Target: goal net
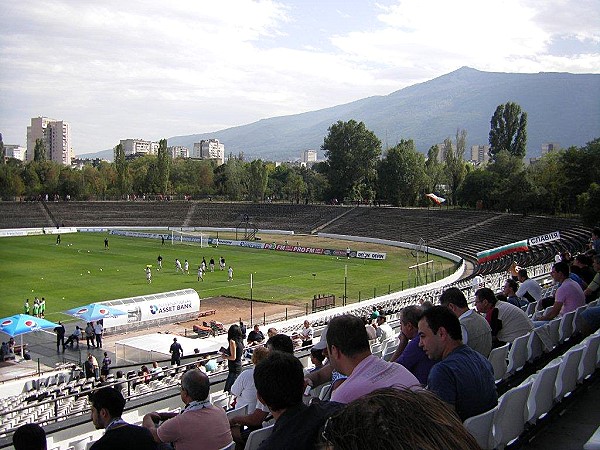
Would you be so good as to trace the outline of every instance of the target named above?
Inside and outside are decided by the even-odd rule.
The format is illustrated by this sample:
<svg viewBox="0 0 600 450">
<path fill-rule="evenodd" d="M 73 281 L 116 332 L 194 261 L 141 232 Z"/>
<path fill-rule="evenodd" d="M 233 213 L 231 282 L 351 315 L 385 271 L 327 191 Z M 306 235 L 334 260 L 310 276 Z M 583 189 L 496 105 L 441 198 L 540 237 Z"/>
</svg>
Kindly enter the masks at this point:
<svg viewBox="0 0 600 450">
<path fill-rule="evenodd" d="M 202 248 L 208 245 L 208 236 L 200 232 L 188 231 L 182 231 L 172 230 L 171 241 L 172 245 L 180 244 L 189 245 L 199 246 Z"/>
</svg>

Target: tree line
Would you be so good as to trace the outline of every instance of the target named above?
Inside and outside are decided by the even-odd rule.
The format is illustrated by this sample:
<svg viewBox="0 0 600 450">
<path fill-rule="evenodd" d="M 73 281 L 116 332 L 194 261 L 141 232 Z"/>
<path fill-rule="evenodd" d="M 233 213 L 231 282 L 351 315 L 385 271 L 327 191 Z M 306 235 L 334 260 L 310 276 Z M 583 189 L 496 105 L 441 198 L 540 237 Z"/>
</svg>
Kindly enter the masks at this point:
<svg viewBox="0 0 600 450">
<path fill-rule="evenodd" d="M 479 208 L 520 213 L 580 214 L 587 225 L 597 225 L 600 212 L 600 137 L 581 147 L 572 147 L 545 155 L 529 165 L 524 162 L 527 139 L 527 115 L 518 104 L 510 102 L 497 107 L 490 121 L 490 163 L 476 167 L 465 160 L 467 131 L 458 129 L 455 135 L 447 137 L 441 146 L 433 145 L 425 155 L 419 152 L 411 139 L 401 141 L 384 151 L 380 139 L 362 123 L 354 120 L 340 121 L 330 126 L 321 147 L 327 159 L 308 168 L 292 164 L 278 164 L 260 160 L 246 161 L 243 154 L 231 155 L 225 164 L 218 166 L 211 160 L 171 159 L 167 151 L 167 139 L 160 140 L 158 154 L 127 160 L 120 144 L 115 149 L 114 163 L 102 162 L 96 167 L 90 165 L 79 169 L 63 166 L 47 160 L 43 142 L 36 143 L 34 160 L 26 163 L 10 158 L 0 166 L 0 195 L 3 200 L 36 199 L 47 194 L 52 198 L 79 200 L 112 200 L 132 197 L 214 199 L 261 202 L 266 201 L 387 204 L 395 206 L 428 206 L 431 202 L 424 194 L 433 193 L 446 199 L 444 206 Z"/>
</svg>

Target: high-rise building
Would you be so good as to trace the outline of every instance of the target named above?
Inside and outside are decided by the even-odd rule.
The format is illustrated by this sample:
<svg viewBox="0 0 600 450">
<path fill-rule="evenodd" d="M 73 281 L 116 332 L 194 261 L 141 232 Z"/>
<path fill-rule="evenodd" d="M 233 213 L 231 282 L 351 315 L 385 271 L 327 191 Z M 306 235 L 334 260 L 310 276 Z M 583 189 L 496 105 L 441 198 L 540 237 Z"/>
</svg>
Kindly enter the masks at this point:
<svg viewBox="0 0 600 450">
<path fill-rule="evenodd" d="M 193 150 L 190 156 L 191 158 L 200 159 L 212 159 L 216 161 L 218 165 L 224 164 L 225 157 L 225 153 L 224 144 L 221 144 L 218 139 L 209 139 L 207 140 L 202 140 L 199 142 L 194 144 Z"/>
<path fill-rule="evenodd" d="M 120 141 L 121 146 L 122 144 L 125 156 L 138 155 L 146 155 L 150 154 L 153 155 L 158 154 L 158 150 L 159 144 L 156 142 L 148 141 L 140 139 L 125 139 Z"/>
<path fill-rule="evenodd" d="M 179 158 L 189 158 L 189 150 L 187 147 L 183 146 L 170 146 L 166 148 L 170 155 L 172 159 Z"/>
<path fill-rule="evenodd" d="M 489 162 L 490 158 L 489 152 L 490 146 L 486 144 L 487 145 L 473 145 L 471 148 L 471 156 L 470 161 L 476 164 L 486 164 Z"/>
<path fill-rule="evenodd" d="M 27 161 L 32 161 L 34 158 L 36 140 L 41 139 L 45 147 L 47 159 L 63 165 L 70 165 L 74 155 L 71 145 L 71 137 L 70 124 L 61 120 L 53 119 L 46 117 L 31 118 L 31 125 L 27 127 L 27 148 L 26 157 Z"/>
<path fill-rule="evenodd" d="M 25 162 L 26 153 L 26 149 L 16 144 L 4 144 L 5 154 L 6 158 L 14 158 Z"/>
<path fill-rule="evenodd" d="M 545 154 L 557 151 L 561 148 L 559 143 L 543 143 L 541 147 L 541 156 L 544 156 Z"/>
<path fill-rule="evenodd" d="M 304 150 L 301 155 L 301 161 L 304 163 L 313 163 L 317 161 L 317 151 L 315 150 Z"/>
</svg>

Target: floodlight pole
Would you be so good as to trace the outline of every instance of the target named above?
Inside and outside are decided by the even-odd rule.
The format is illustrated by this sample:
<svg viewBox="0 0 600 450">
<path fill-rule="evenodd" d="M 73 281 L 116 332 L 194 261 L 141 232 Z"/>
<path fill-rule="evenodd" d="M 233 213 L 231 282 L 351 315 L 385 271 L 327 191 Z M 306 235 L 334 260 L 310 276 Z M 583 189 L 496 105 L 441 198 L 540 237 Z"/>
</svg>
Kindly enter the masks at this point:
<svg viewBox="0 0 600 450">
<path fill-rule="evenodd" d="M 253 324 L 253 275 L 254 274 L 250 273 L 250 325 L 252 328 Z"/>
</svg>

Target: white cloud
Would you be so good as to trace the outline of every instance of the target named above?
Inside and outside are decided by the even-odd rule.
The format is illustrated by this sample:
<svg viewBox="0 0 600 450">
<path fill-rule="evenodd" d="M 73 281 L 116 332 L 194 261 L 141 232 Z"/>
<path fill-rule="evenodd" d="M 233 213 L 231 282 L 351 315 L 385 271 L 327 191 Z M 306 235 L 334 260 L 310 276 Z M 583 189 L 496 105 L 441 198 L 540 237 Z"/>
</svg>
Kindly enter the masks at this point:
<svg viewBox="0 0 600 450">
<path fill-rule="evenodd" d="M 45 115 L 71 121 L 75 150 L 79 153 L 114 147 L 119 139 L 130 137 L 156 138 L 216 130 L 268 117 L 324 108 L 373 95 L 384 94 L 467 65 L 481 70 L 523 72 L 551 71 L 598 72 L 600 67 L 600 13 L 596 0 L 506 0 L 500 3 L 483 0 L 457 0 L 453 2 L 404 0 L 393 4 L 367 3 L 352 5 L 342 2 L 280 2 L 273 0 L 178 1 L 169 3 L 156 0 L 85 2 L 74 0 L 56 0 L 50 4 L 39 0 L 23 2 L 2 2 L 0 9 L 6 24 L 0 32 L 0 126 L 6 143 L 24 143 L 26 126 L 32 116 Z"/>
</svg>

